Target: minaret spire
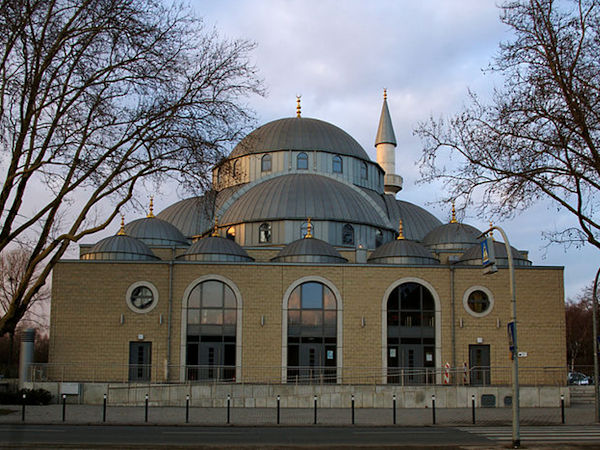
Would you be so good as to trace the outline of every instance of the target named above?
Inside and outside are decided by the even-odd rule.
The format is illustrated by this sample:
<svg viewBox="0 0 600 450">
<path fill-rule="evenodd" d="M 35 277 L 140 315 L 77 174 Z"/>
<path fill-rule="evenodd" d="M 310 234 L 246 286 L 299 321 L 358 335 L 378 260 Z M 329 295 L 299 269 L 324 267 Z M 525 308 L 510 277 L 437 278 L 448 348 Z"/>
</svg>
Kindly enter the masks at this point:
<svg viewBox="0 0 600 450">
<path fill-rule="evenodd" d="M 375 140 L 375 146 L 377 150 L 377 164 L 385 171 L 384 182 L 384 187 L 385 193 L 394 195 L 402 189 L 402 177 L 395 173 L 395 149 L 397 144 L 390 114 L 387 103 L 387 89 L 384 89 L 383 102 L 379 123 L 377 134 Z"/>
</svg>

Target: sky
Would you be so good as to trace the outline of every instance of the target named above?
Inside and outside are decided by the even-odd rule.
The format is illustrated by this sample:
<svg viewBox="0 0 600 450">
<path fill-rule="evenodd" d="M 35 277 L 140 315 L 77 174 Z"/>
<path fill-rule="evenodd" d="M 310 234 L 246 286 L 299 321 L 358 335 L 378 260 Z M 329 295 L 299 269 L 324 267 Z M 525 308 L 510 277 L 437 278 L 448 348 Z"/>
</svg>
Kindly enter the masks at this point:
<svg viewBox="0 0 600 450">
<path fill-rule="evenodd" d="M 352 135 L 375 161 L 374 143 L 382 102 L 383 88 L 388 90 L 388 103 L 397 140 L 396 172 L 404 178 L 404 187 L 397 197 L 428 209 L 444 222 L 449 220 L 451 206 L 440 202 L 448 195 L 442 184 L 416 184 L 421 176 L 417 165 L 422 149 L 421 140 L 412 134 L 418 123 L 430 118 L 447 117 L 461 110 L 469 88 L 485 99 L 502 80 L 484 70 L 497 54 L 499 42 L 511 39 L 510 31 L 499 20 L 500 11 L 493 0 L 426 0 L 422 1 L 302 0 L 192 0 L 190 4 L 208 28 L 215 27 L 223 38 L 251 40 L 258 45 L 251 56 L 267 91 L 266 96 L 249 98 L 248 105 L 255 113 L 257 126 L 279 118 L 295 116 L 296 95 L 301 95 L 303 117 L 313 117 L 332 123 Z M 541 232 L 561 230 L 565 225 L 576 225 L 571 217 L 548 202 L 537 204 L 513 218 L 494 223 L 504 229 L 513 247 L 529 251 L 529 258 L 536 265 L 565 266 L 565 298 L 575 298 L 592 281 L 600 261 L 594 247 L 570 248 L 548 244 Z M 487 229 L 488 221 L 467 208 L 458 218 L 482 230 Z M 157 212 L 169 205 L 174 199 L 165 196 L 154 200 Z"/>
</svg>

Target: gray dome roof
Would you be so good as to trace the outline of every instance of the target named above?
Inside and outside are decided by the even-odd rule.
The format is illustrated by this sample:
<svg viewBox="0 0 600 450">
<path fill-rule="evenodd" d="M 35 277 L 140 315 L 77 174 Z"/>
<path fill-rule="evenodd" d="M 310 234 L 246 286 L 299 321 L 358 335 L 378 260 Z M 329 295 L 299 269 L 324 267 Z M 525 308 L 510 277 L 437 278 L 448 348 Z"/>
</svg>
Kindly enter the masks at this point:
<svg viewBox="0 0 600 450">
<path fill-rule="evenodd" d="M 231 240 L 216 236 L 211 236 L 200 239 L 192 244 L 185 254 L 179 258 L 188 261 L 202 261 L 225 262 L 248 262 L 253 260 L 241 246 Z"/>
<path fill-rule="evenodd" d="M 296 117 L 276 120 L 263 125 L 246 136 L 232 151 L 229 158 L 233 158 L 249 154 L 286 150 L 313 150 L 322 151 L 355 157 L 363 160 L 370 161 L 368 155 L 359 143 L 346 132 L 332 124 L 317 119 Z"/>
<path fill-rule="evenodd" d="M 326 242 L 315 238 L 301 238 L 289 244 L 281 250 L 277 256 L 271 259 L 274 262 L 291 262 L 314 263 L 344 263 L 348 260 L 342 257 L 338 251 L 333 246 Z"/>
<path fill-rule="evenodd" d="M 425 237 L 431 230 L 443 224 L 435 216 L 423 208 L 407 201 L 400 200 L 396 200 L 394 196 L 389 194 L 380 195 L 372 191 L 368 192 L 376 203 L 380 205 L 388 214 L 391 223 L 396 229 L 400 219 L 403 221 L 404 235 L 407 240 L 422 242 Z"/>
<path fill-rule="evenodd" d="M 481 231 L 472 226 L 456 222 L 450 222 L 436 228 L 427 234 L 422 243 L 429 248 L 439 250 L 456 250 L 463 251 L 479 244 L 478 236 L 481 236 Z"/>
<path fill-rule="evenodd" d="M 126 235 L 115 235 L 103 239 L 94 245 L 87 253 L 83 254 L 81 258 L 85 260 L 159 260 L 152 252 L 144 242 Z"/>
<path fill-rule="evenodd" d="M 324 176 L 311 174 L 290 174 L 269 179 L 253 187 L 239 197 L 225 212 L 220 221 L 224 225 L 248 222 L 256 222 L 266 220 L 275 220 L 292 219 L 305 220 L 309 217 L 315 220 L 328 220 L 370 225 L 378 227 L 389 228 L 388 222 L 378 213 L 369 200 L 350 187 L 340 182 Z"/>
<path fill-rule="evenodd" d="M 379 264 L 395 264 L 424 265 L 439 264 L 439 261 L 422 245 L 413 241 L 402 239 L 396 239 L 379 247 L 372 253 L 368 259 L 368 263 Z"/>
<path fill-rule="evenodd" d="M 459 259 L 459 264 L 464 265 L 469 265 L 482 266 L 481 249 L 479 245 L 469 248 Z M 508 267 L 508 260 L 505 243 L 494 241 L 494 248 L 496 260 L 496 265 L 500 267 Z M 523 254 L 511 246 L 511 250 L 513 258 L 514 267 L 523 266 L 530 266 L 533 264 L 523 256 Z"/>
<path fill-rule="evenodd" d="M 176 227 L 169 223 L 156 217 L 147 217 L 130 222 L 124 226 L 125 233 L 130 236 L 136 238 L 149 245 L 167 245 L 171 246 L 175 245 L 179 246 L 188 244 L 184 236 Z"/>
</svg>

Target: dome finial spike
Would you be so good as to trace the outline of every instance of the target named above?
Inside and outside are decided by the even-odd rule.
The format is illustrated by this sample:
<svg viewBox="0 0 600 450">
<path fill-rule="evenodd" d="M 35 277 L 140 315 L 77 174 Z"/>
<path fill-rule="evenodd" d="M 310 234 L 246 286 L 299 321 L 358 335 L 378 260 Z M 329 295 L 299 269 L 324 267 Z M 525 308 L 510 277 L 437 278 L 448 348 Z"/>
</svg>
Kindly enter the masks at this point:
<svg viewBox="0 0 600 450">
<path fill-rule="evenodd" d="M 296 108 L 297 118 L 300 118 L 301 116 L 301 95 L 296 95 L 296 101 L 297 105 Z"/>
<path fill-rule="evenodd" d="M 490 219 L 489 225 L 491 229 L 493 227 L 493 223 Z M 493 228 L 490 232 L 490 237 L 494 238 L 493 237 Z"/>
<path fill-rule="evenodd" d="M 403 223 L 402 219 L 399 219 L 398 235 L 397 240 L 404 240 L 405 238 L 404 234 L 403 233 Z"/>
<path fill-rule="evenodd" d="M 457 223 L 456 214 L 455 206 L 455 202 L 453 200 L 452 203 L 452 212 L 451 219 L 450 223 Z"/>
<path fill-rule="evenodd" d="M 217 237 L 219 236 L 218 231 L 218 217 L 215 216 L 214 225 L 213 231 L 211 235 L 213 237 Z"/>
<path fill-rule="evenodd" d="M 153 218 L 155 217 L 153 211 L 153 196 L 150 197 L 149 211 L 147 215 L 147 218 Z"/>
<path fill-rule="evenodd" d="M 305 236 L 305 238 L 313 238 L 312 231 L 312 226 L 311 219 L 310 216 L 307 220 L 307 232 Z"/>
<path fill-rule="evenodd" d="M 385 87 L 383 91 L 383 96 L 384 100 L 387 100 L 387 90 Z"/>
<path fill-rule="evenodd" d="M 117 235 L 122 236 L 126 235 L 124 227 L 125 223 L 124 222 L 124 216 L 125 215 L 121 214 L 121 220 L 120 229 Z"/>
</svg>

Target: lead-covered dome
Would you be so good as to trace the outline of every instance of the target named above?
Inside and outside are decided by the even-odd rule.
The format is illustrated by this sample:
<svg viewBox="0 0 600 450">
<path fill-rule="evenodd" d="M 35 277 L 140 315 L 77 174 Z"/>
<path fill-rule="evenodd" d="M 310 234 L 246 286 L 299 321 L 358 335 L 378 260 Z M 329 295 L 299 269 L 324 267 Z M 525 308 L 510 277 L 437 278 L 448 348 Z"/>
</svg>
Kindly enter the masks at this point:
<svg viewBox="0 0 600 450">
<path fill-rule="evenodd" d="M 139 240 L 148 245 L 180 246 L 188 244 L 187 240 L 179 230 L 173 225 L 156 217 L 152 216 L 133 221 L 125 225 L 124 229 L 126 234 Z"/>
<path fill-rule="evenodd" d="M 478 238 L 481 234 L 481 231 L 474 227 L 466 224 L 455 222 L 450 222 L 434 229 L 427 234 L 423 241 L 424 245 L 431 249 L 438 250 L 464 251 L 478 244 Z"/>
<path fill-rule="evenodd" d="M 258 184 L 251 188 L 234 201 L 232 205 L 225 211 L 220 221 L 223 225 L 270 220 L 292 219 L 305 220 L 309 217 L 315 220 L 326 220 L 370 225 L 376 227 L 389 228 L 389 223 L 375 208 L 368 198 L 346 184 L 324 176 L 311 174 L 290 174 L 269 179 Z"/>
<path fill-rule="evenodd" d="M 86 253 L 81 256 L 81 259 L 88 260 L 108 260 L 129 261 L 133 260 L 142 261 L 158 260 L 159 258 L 155 256 L 148 246 L 141 241 L 132 237 L 122 234 L 108 237 L 98 242 Z"/>
<path fill-rule="evenodd" d="M 254 261 L 241 246 L 231 240 L 216 236 L 210 236 L 198 240 L 192 244 L 185 254 L 179 258 L 188 261 L 223 262 L 249 262 Z"/>
<path fill-rule="evenodd" d="M 296 117 L 276 120 L 268 123 L 256 129 L 241 140 L 231 153 L 229 158 L 236 158 L 244 155 L 286 150 L 305 151 L 320 151 L 355 157 L 370 162 L 368 155 L 359 143 L 346 132 L 334 125 L 318 119 Z"/>
<path fill-rule="evenodd" d="M 431 265 L 440 263 L 424 246 L 416 242 L 403 239 L 396 239 L 380 246 L 369 256 L 368 263 L 377 264 L 393 264 L 416 265 Z"/>
<path fill-rule="evenodd" d="M 477 245 L 467 250 L 459 259 L 459 264 L 464 265 L 471 265 L 482 266 L 481 249 L 479 245 Z M 505 243 L 494 241 L 494 248 L 496 261 L 496 265 L 500 267 L 508 267 L 508 258 Z M 513 263 L 515 267 L 524 266 L 531 266 L 532 264 L 523 254 L 513 247 L 511 245 L 511 251 L 513 259 Z"/>
<path fill-rule="evenodd" d="M 342 257 L 341 255 L 333 246 L 326 242 L 315 238 L 301 238 L 289 244 L 281 250 L 277 256 L 270 260 L 274 262 L 289 262 L 312 263 L 346 263 L 347 259 Z"/>
</svg>

